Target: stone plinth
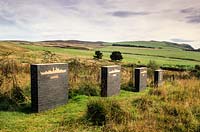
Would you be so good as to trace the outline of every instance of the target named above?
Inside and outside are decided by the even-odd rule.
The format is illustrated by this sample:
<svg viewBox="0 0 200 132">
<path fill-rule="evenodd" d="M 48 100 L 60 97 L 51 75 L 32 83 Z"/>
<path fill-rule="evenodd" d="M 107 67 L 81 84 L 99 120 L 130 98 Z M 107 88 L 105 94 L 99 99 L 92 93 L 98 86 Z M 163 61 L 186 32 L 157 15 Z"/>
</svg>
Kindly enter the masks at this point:
<svg viewBox="0 0 200 132">
<path fill-rule="evenodd" d="M 54 108 L 57 106 L 62 105 L 67 103 L 68 97 L 68 64 L 60 63 L 56 63 L 54 64 L 32 64 L 31 67 L 31 91 L 32 111 L 35 112 L 39 112 L 50 109 Z"/>
<path fill-rule="evenodd" d="M 147 84 L 147 68 L 145 67 L 141 67 L 143 68 L 136 68 L 135 71 L 135 91 L 138 92 L 142 91 L 146 88 Z"/>
<path fill-rule="evenodd" d="M 157 87 L 162 85 L 163 83 L 163 70 L 155 70 L 154 73 L 154 86 Z"/>
<path fill-rule="evenodd" d="M 120 83 L 121 66 L 115 65 L 111 66 L 103 66 L 101 69 L 101 95 L 102 97 L 106 97 L 110 96 L 117 95 L 120 93 Z"/>
</svg>

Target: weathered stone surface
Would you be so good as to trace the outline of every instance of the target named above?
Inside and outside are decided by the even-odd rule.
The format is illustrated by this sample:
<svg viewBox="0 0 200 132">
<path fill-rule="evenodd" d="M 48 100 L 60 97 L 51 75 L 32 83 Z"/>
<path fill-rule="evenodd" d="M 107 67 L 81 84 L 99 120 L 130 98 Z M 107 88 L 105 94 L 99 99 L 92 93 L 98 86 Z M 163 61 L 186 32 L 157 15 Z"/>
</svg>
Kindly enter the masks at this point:
<svg viewBox="0 0 200 132">
<path fill-rule="evenodd" d="M 120 80 L 121 72 L 121 66 L 115 65 L 111 66 L 103 66 L 101 69 L 101 95 L 102 97 L 106 97 L 110 96 L 117 95 L 120 93 L 120 82 L 121 78 Z"/>
<path fill-rule="evenodd" d="M 145 67 L 141 67 L 143 68 L 136 68 L 135 71 L 135 91 L 138 92 L 142 91 L 146 88 L 147 84 L 147 68 Z"/>
<path fill-rule="evenodd" d="M 154 73 L 154 86 L 157 87 L 162 85 L 163 81 L 163 70 L 155 70 Z"/>
<path fill-rule="evenodd" d="M 31 67 L 31 91 L 32 111 L 34 112 L 38 112 L 53 108 L 54 108 L 57 106 L 64 104 L 66 104 L 68 99 L 68 64 L 60 63 L 56 63 L 54 64 L 32 64 Z"/>
</svg>

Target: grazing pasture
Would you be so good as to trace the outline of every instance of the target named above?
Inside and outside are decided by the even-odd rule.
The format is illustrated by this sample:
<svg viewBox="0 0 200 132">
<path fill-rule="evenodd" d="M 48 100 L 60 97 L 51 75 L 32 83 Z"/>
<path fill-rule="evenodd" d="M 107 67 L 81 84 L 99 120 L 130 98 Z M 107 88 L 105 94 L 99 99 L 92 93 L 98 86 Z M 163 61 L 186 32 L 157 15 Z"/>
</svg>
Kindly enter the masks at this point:
<svg viewBox="0 0 200 132">
<path fill-rule="evenodd" d="M 195 72 L 194 66 L 200 63 L 200 52 L 185 51 L 177 45 L 168 45 L 156 42 L 155 48 L 134 47 L 112 46 L 112 43 L 104 43 L 104 45 L 94 46 L 89 50 L 76 48 L 63 48 L 48 46 L 43 42 L 42 44 L 27 42 L 20 42 L 4 41 L 0 43 L 0 132 L 16 132 L 27 131 L 36 132 L 49 131 L 53 132 L 70 131 L 89 131 L 93 132 L 108 131 L 116 132 L 149 131 L 192 131 L 196 132 L 200 131 L 200 82 L 196 75 L 199 71 Z M 62 106 L 39 113 L 32 113 L 30 108 L 31 104 L 30 79 L 30 64 L 35 63 L 52 63 L 59 62 L 68 63 L 69 69 L 69 102 Z M 119 96 L 105 97 L 100 97 L 100 70 L 101 66 L 114 64 L 121 65 L 121 88 Z M 134 69 L 139 65 L 147 65 L 148 69 L 147 88 L 141 92 L 133 92 L 134 83 Z M 165 65 L 173 66 L 180 65 L 184 65 L 193 69 L 186 71 L 165 71 L 163 76 L 164 80 L 164 84 L 156 88 L 153 87 L 153 70 Z M 121 51 L 124 59 L 119 62 L 112 62 L 109 57 L 112 51 Z M 96 50 L 103 52 L 103 60 L 92 59 Z M 142 46 L 149 46 L 144 41 Z"/>
</svg>

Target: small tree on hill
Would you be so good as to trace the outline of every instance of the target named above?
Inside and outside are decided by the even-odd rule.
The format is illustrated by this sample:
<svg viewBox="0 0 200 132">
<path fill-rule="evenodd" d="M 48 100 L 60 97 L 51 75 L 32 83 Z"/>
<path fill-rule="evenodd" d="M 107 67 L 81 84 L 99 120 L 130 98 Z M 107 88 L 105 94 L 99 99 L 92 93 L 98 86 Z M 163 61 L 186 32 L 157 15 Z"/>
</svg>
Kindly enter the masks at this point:
<svg viewBox="0 0 200 132">
<path fill-rule="evenodd" d="M 103 53 L 100 52 L 102 51 L 95 51 L 95 55 L 93 56 L 95 60 L 96 59 L 102 59 Z"/>
<path fill-rule="evenodd" d="M 111 60 L 114 61 L 120 61 L 124 58 L 123 57 L 120 51 L 113 51 L 111 55 L 110 56 Z"/>
</svg>

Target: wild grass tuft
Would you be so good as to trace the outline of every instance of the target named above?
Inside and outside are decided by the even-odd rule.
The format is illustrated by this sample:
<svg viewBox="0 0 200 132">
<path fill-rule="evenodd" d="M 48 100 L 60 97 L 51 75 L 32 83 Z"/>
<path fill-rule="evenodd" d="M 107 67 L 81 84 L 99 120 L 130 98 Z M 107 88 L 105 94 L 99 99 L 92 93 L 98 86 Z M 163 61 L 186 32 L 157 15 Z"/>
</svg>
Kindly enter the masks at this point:
<svg viewBox="0 0 200 132">
<path fill-rule="evenodd" d="M 86 114 L 87 119 L 93 123 L 95 125 L 104 125 L 112 123 L 123 124 L 124 124 L 131 120 L 131 113 L 124 108 L 121 107 L 120 103 L 115 100 L 106 99 L 102 98 L 104 99 L 92 100 L 90 101 L 87 106 L 87 116 Z"/>
</svg>

